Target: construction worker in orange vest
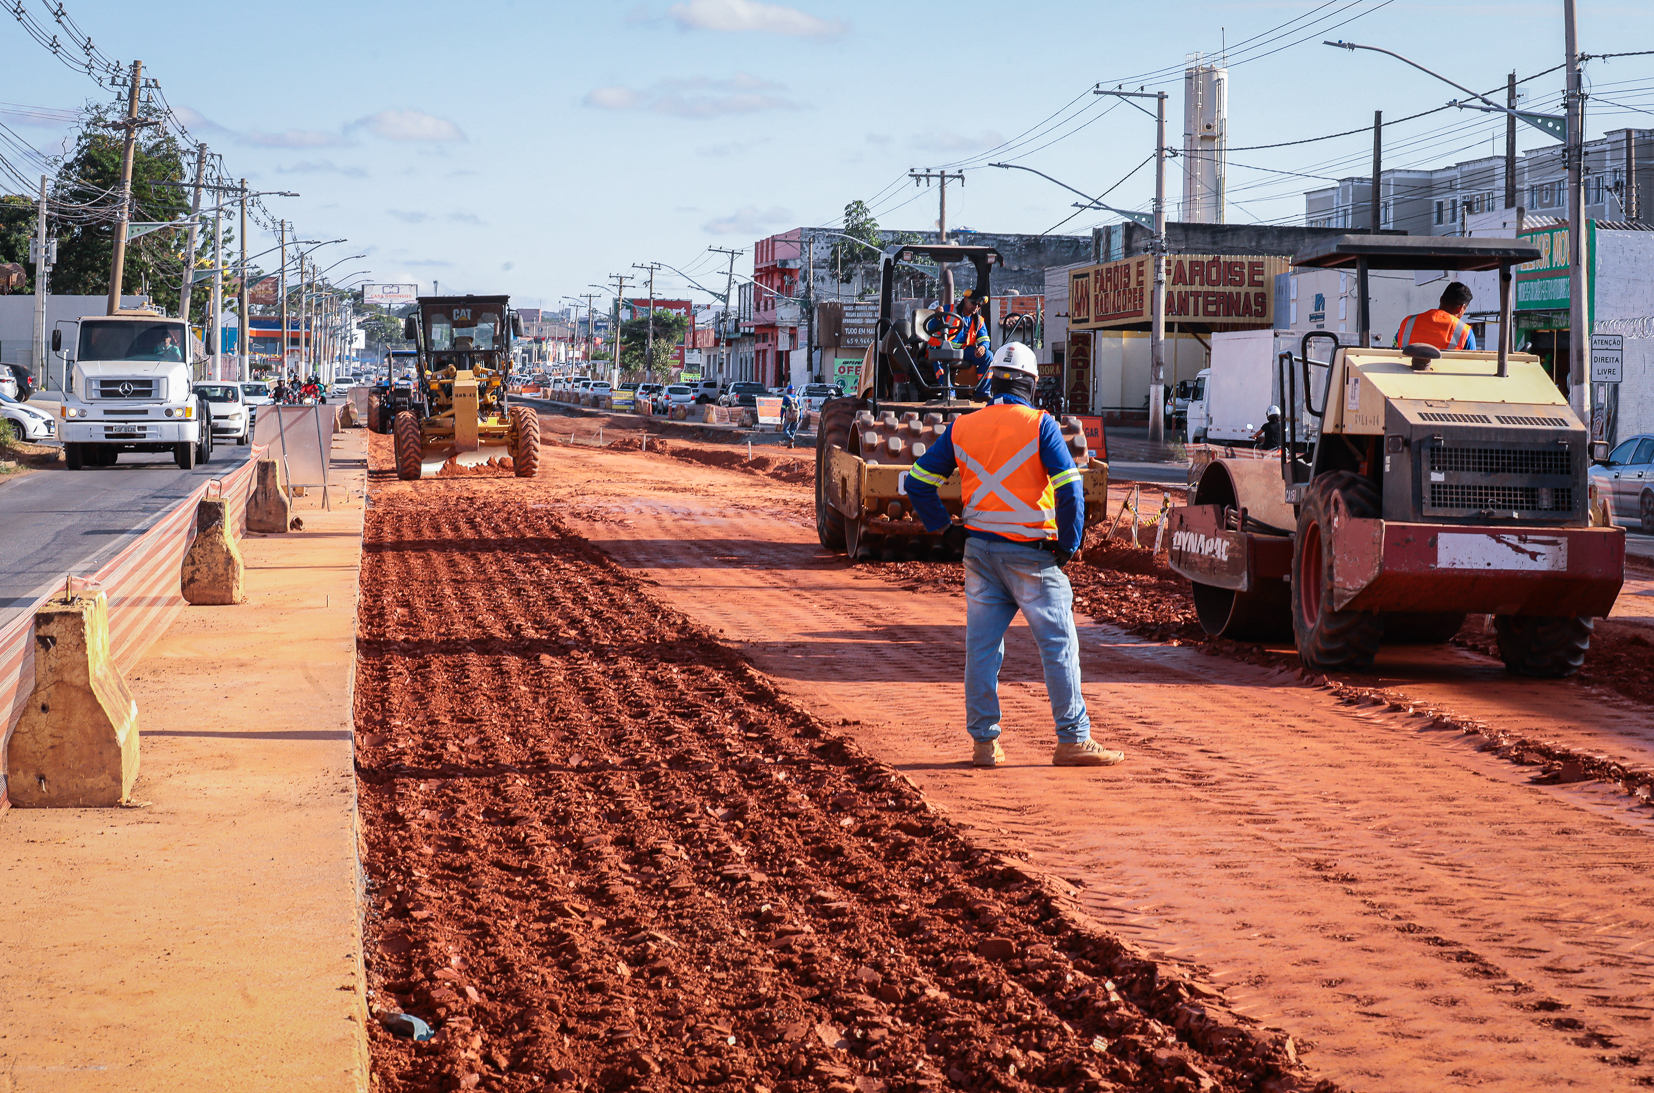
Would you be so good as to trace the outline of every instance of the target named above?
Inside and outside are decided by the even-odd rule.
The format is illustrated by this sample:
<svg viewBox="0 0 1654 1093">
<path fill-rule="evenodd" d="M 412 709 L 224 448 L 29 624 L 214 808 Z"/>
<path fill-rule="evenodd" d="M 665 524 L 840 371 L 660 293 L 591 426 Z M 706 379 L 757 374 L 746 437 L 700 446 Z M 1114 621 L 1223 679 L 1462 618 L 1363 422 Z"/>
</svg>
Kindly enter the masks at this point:
<svg viewBox="0 0 1654 1093">
<path fill-rule="evenodd" d="M 1449 284 L 1441 295 L 1439 308 L 1404 317 L 1397 333 L 1396 349 L 1415 344 L 1429 345 L 1441 350 L 1458 350 L 1475 351 L 1477 347 L 1474 331 L 1462 318 L 1473 297 L 1471 290 L 1463 283 L 1455 281 Z"/>
<path fill-rule="evenodd" d="M 962 480 L 965 586 L 967 605 L 965 687 L 967 730 L 974 742 L 972 763 L 993 768 L 1006 760 L 999 740 L 1001 711 L 997 687 L 1007 629 L 1020 608 L 1040 653 L 1058 741 L 1052 760 L 1058 766 L 1101 766 L 1121 762 L 1125 753 L 1104 748 L 1090 738 L 1090 719 L 1082 695 L 1071 585 L 1062 570 L 1079 548 L 1085 521 L 1081 478 L 1055 420 L 1032 405 L 1039 367 L 1034 352 L 1017 341 L 1003 345 L 988 366 L 991 401 L 981 410 L 956 418 L 939 441 L 917 460 L 907 475 L 906 491 L 928 531 L 949 529 L 952 520 L 936 493 L 958 467 Z"/>
</svg>

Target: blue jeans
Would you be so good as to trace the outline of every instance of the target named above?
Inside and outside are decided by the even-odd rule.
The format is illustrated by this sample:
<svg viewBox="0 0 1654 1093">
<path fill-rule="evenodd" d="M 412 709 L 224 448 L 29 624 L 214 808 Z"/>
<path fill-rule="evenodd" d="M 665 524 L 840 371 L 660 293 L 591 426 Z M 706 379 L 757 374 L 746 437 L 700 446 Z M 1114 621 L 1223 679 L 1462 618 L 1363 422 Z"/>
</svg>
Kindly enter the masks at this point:
<svg viewBox="0 0 1654 1093">
<path fill-rule="evenodd" d="M 1081 691 L 1077 634 L 1073 618 L 1071 585 L 1051 553 L 1018 543 L 969 538 L 965 544 L 964 561 L 967 608 L 965 687 L 968 733 L 978 742 L 994 741 L 1000 734 L 999 672 L 1003 661 L 1005 633 L 1018 610 L 1022 611 L 1039 650 L 1059 743 L 1081 742 L 1090 738 L 1090 721 Z"/>
</svg>

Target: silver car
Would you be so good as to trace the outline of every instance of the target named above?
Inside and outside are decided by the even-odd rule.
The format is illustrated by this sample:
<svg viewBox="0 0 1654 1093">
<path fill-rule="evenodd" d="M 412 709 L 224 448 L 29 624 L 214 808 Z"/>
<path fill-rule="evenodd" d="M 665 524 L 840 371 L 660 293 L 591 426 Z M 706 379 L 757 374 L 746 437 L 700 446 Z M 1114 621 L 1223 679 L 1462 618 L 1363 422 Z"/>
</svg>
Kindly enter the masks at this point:
<svg viewBox="0 0 1654 1093">
<path fill-rule="evenodd" d="M 1590 472 L 1599 499 L 1606 502 L 1613 522 L 1617 525 L 1634 527 L 1646 534 L 1654 534 L 1654 434 L 1640 434 L 1618 444 L 1609 455 L 1606 464 L 1593 466 Z"/>
</svg>

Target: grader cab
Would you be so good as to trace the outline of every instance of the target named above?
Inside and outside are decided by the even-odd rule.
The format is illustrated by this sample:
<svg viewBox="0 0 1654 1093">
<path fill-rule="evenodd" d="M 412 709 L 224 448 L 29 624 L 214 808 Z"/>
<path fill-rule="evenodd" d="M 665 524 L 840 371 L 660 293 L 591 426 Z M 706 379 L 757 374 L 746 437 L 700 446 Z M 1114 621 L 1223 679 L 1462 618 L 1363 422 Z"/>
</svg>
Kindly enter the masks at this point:
<svg viewBox="0 0 1654 1093">
<path fill-rule="evenodd" d="M 516 477 L 534 477 L 538 462 L 539 432 L 537 413 L 529 407 L 509 405 L 506 385 L 512 361 L 511 338 L 520 332 L 520 319 L 509 309 L 509 296 L 420 296 L 417 313 L 407 316 L 404 336 L 417 346 L 411 383 L 400 383 L 395 375 L 379 393 L 382 417 L 390 416 L 399 478 L 412 481 L 450 461 L 467 466 L 509 454 Z"/>
</svg>

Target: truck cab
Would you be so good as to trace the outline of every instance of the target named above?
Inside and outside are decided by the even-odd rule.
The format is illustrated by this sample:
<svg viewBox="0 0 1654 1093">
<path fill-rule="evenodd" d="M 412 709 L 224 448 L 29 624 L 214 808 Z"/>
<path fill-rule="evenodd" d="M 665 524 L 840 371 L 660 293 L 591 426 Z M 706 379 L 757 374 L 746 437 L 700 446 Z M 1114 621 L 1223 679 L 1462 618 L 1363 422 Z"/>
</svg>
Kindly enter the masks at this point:
<svg viewBox="0 0 1654 1093">
<path fill-rule="evenodd" d="M 194 372 L 206 355 L 184 321 L 149 312 L 125 312 L 110 316 L 88 316 L 72 322 L 73 352 L 65 354 L 69 382 L 61 407 L 61 437 L 69 470 L 114 465 L 122 451 L 171 453 L 180 469 L 189 470 L 212 457 L 211 411 L 195 389 Z M 52 351 L 64 353 L 63 327 L 52 331 Z"/>
</svg>

